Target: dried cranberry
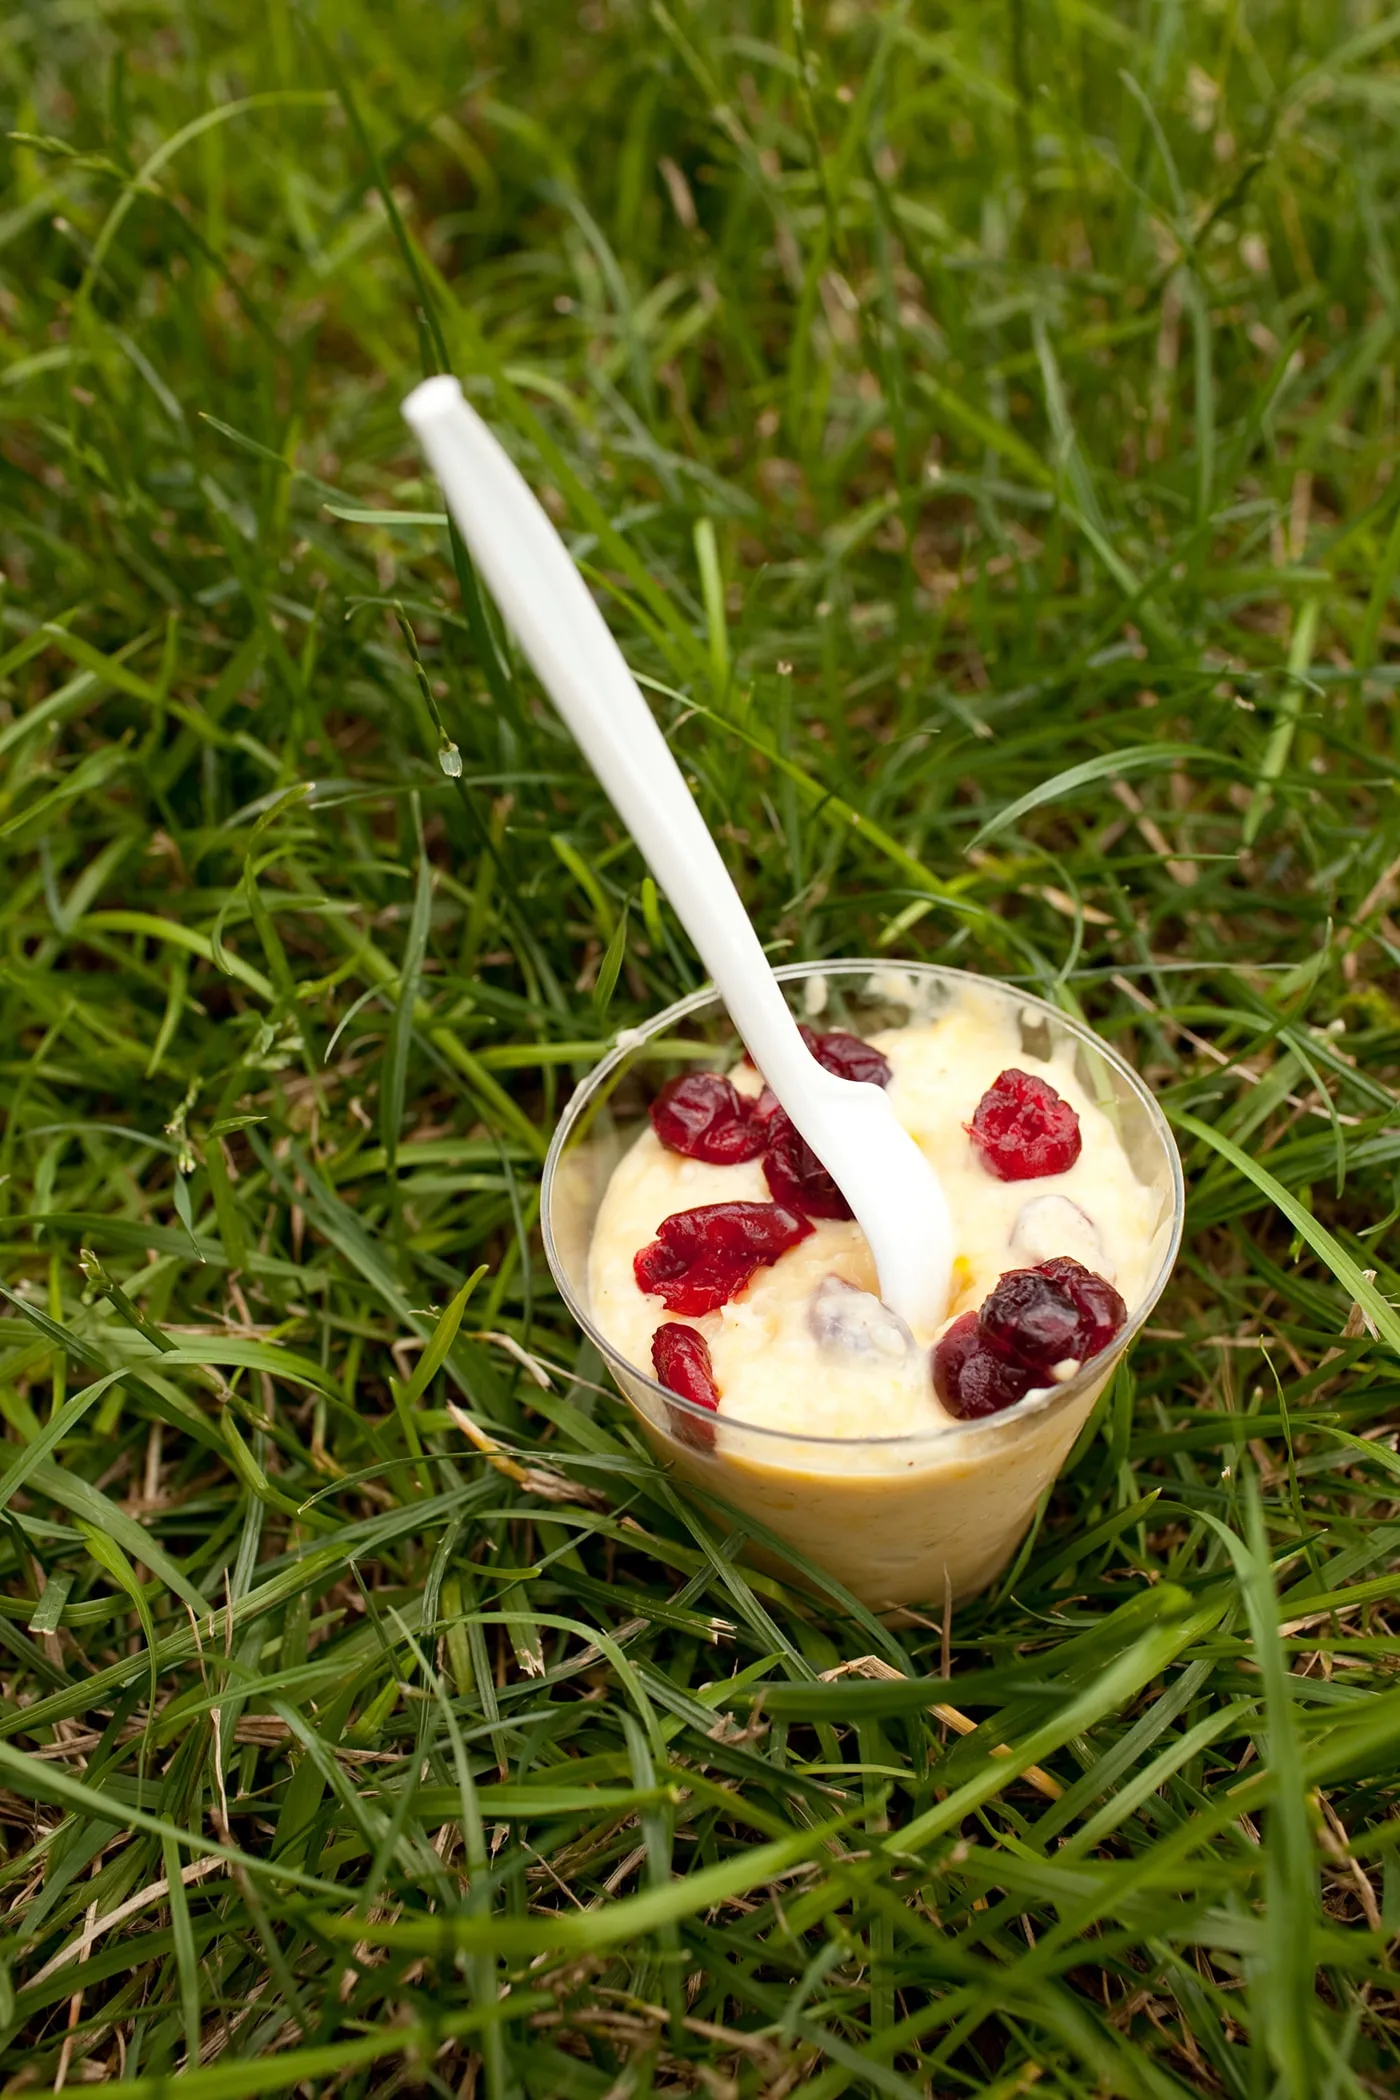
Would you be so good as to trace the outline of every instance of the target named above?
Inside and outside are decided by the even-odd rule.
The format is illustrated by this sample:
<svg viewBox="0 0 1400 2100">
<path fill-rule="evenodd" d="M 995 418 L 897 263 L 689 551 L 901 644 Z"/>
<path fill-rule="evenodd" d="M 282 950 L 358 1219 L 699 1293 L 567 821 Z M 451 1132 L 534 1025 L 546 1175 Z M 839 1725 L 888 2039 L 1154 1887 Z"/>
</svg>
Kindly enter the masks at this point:
<svg viewBox="0 0 1400 2100">
<path fill-rule="evenodd" d="M 712 1412 L 717 1412 L 719 1398 L 707 1340 L 697 1329 L 681 1323 L 665 1323 L 655 1331 L 652 1341 L 653 1366 L 658 1381 L 677 1396 Z M 671 1432 L 678 1440 L 700 1451 L 714 1450 L 714 1428 L 679 1409 L 667 1409 Z"/>
<path fill-rule="evenodd" d="M 1065 1359 L 1085 1361 L 1108 1345 L 1126 1320 L 1126 1304 L 1113 1286 L 1071 1257 L 1057 1257 L 1032 1269 L 1006 1272 L 979 1310 L 981 1332 L 992 1347 L 1037 1374 L 1040 1383 Z"/>
<path fill-rule="evenodd" d="M 875 1047 L 849 1032 L 839 1030 L 818 1034 L 805 1026 L 800 1026 L 800 1033 L 809 1051 L 822 1067 L 836 1076 L 855 1082 L 887 1086 L 892 1078 L 892 1069 L 887 1059 Z"/>
<path fill-rule="evenodd" d="M 740 1102 L 757 1137 L 757 1152 L 762 1153 L 769 1141 L 769 1134 L 774 1118 L 782 1113 L 776 1093 L 764 1082 L 757 1096 L 740 1095 Z"/>
<path fill-rule="evenodd" d="M 980 1327 L 985 1339 L 1004 1356 L 1017 1361 L 1045 1381 L 1057 1363 L 1083 1354 L 1078 1346 L 1081 1324 L 1079 1308 L 1068 1290 L 1037 1268 L 1005 1272 L 979 1310 Z"/>
<path fill-rule="evenodd" d="M 728 1079 L 715 1073 L 687 1073 L 668 1082 L 650 1108 L 651 1121 L 660 1141 L 668 1150 L 713 1164 L 738 1164 L 759 1156 L 765 1141 L 763 1129 L 753 1118 L 753 1104 L 741 1097 Z"/>
<path fill-rule="evenodd" d="M 641 1291 L 659 1295 L 669 1311 L 695 1316 L 718 1309 L 746 1285 L 759 1267 L 771 1264 L 813 1230 L 807 1218 L 777 1204 L 723 1201 L 670 1215 L 658 1228 L 658 1237 L 634 1256 L 634 1276 Z"/>
<path fill-rule="evenodd" d="M 769 1189 L 778 1202 L 806 1217 L 849 1219 L 854 1214 L 838 1186 L 783 1110 L 775 1109 L 767 1124 L 767 1146 L 762 1167 Z"/>
<path fill-rule="evenodd" d="M 1127 1312 L 1125 1301 L 1113 1284 L 1072 1257 L 1059 1255 L 1038 1265 L 1040 1274 L 1050 1279 L 1070 1295 L 1079 1313 L 1080 1324 L 1074 1354 L 1083 1360 L 1097 1354 L 1111 1342 L 1126 1322 Z"/>
<path fill-rule="evenodd" d="M 1067 1172 L 1079 1158 L 1082 1142 L 1077 1113 L 1050 1084 L 1015 1067 L 1004 1070 L 981 1098 L 967 1131 L 986 1168 L 997 1178 L 1010 1182 Z"/>
<path fill-rule="evenodd" d="M 1114 1286 L 1073 1258 L 1062 1255 L 1028 1269 L 1005 1272 L 978 1312 L 961 1315 L 934 1346 L 933 1361 L 934 1388 L 949 1412 L 964 1420 L 1002 1410 L 1050 1379 L 1057 1364 L 1070 1359 L 1085 1361 L 1106 1348 L 1127 1320 L 1126 1305 Z"/>
<path fill-rule="evenodd" d="M 982 1331 L 978 1313 L 970 1312 L 959 1317 L 938 1341 L 933 1352 L 934 1387 L 946 1410 L 958 1419 L 975 1419 L 995 1414 L 1018 1402 L 1033 1385 L 1033 1374 L 992 1349 Z"/>
</svg>

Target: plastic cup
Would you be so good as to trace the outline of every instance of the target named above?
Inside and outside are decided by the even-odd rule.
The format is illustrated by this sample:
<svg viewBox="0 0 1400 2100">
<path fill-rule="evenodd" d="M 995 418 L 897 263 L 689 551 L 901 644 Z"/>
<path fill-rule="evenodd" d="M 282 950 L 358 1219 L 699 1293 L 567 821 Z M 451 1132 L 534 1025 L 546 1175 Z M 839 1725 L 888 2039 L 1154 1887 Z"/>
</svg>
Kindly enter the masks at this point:
<svg viewBox="0 0 1400 2100">
<path fill-rule="evenodd" d="M 1164 1116 L 1141 1079 L 1107 1043 L 1048 1004 L 996 981 L 937 966 L 846 959 L 781 967 L 777 972 L 801 1018 L 868 1036 L 881 1029 L 926 1023 L 967 988 L 995 995 L 1011 1010 L 1025 1055 L 1042 1058 L 1069 1044 L 1077 1079 L 1114 1124 L 1133 1171 L 1158 1198 L 1145 1270 L 1150 1279 L 1114 1343 L 1072 1380 L 989 1418 L 898 1437 L 801 1437 L 707 1412 L 666 1391 L 645 1368 L 624 1360 L 590 1317 L 588 1259 L 593 1228 L 612 1170 L 641 1128 L 655 1093 L 681 1070 L 729 1070 L 743 1051 L 716 993 L 703 989 L 626 1035 L 576 1090 L 562 1117 L 546 1160 L 541 1197 L 545 1248 L 552 1274 L 574 1318 L 600 1351 L 655 1453 L 685 1482 L 763 1524 L 877 1611 L 967 1597 L 986 1587 L 1007 1564 L 1109 1378 L 1161 1294 L 1179 1247 L 1185 1206 L 1180 1158 Z"/>
</svg>

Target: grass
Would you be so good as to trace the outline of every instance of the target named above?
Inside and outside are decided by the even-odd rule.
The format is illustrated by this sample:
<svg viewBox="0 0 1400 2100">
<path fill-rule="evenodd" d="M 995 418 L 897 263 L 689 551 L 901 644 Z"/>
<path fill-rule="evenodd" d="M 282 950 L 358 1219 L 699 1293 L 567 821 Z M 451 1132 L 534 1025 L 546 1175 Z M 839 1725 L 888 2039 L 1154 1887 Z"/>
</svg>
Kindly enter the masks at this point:
<svg viewBox="0 0 1400 2100">
<path fill-rule="evenodd" d="M 1400 18 L 1362 0 L 1011 0 L 987 7 L 543 0 L 468 6 L 32 0 L 0 26 L 5 198 L 0 208 L 0 941 L 0 1781 L 4 2092 L 108 2081 L 122 2094 L 238 2094 L 733 2095 L 1358 2096 L 1394 2088 L 1400 1519 L 1395 1224 L 1400 1212 L 1400 740 L 1395 709 Z M 1191 1203 L 1178 1276 L 1003 1583 L 953 1616 L 886 1629 L 735 1564 L 740 1538 L 674 1496 L 562 1315 L 538 1253 L 538 1166 L 560 1102 L 614 1034 L 697 981 L 676 924 L 450 547 L 396 403 L 448 361 L 554 505 L 778 953 L 934 956 L 1017 980 L 1085 1014 L 1148 1073 L 1183 1143 Z M 488 1464 L 456 1409 L 506 1454 Z"/>
</svg>

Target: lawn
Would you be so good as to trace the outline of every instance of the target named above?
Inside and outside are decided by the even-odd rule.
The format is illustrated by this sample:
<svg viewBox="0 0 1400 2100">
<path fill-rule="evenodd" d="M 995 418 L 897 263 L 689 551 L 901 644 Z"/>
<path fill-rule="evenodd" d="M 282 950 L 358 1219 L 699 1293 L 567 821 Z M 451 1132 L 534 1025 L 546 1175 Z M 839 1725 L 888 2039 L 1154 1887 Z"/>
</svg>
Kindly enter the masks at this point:
<svg viewBox="0 0 1400 2100">
<path fill-rule="evenodd" d="M 1390 2093 L 1400 2075 L 1400 1683 L 1396 1218 L 1400 1218 L 1399 431 L 1400 16 L 1369 0 L 493 0 L 23 1 L 0 37 L 0 1822 L 0 2089 L 367 2096 L 1105 2096 L 1304 2100 Z M 448 537 L 397 403 L 422 374 L 448 365 L 546 497 L 652 700 L 775 956 L 940 959 L 1016 981 L 1088 1019 L 1146 1073 L 1181 1143 L 1191 1196 L 1177 1276 L 995 1590 L 895 1627 L 738 1559 L 743 1534 L 678 1499 L 561 1308 L 539 1251 L 539 1167 L 561 1103 L 617 1035 L 700 981 L 682 932 Z"/>
</svg>

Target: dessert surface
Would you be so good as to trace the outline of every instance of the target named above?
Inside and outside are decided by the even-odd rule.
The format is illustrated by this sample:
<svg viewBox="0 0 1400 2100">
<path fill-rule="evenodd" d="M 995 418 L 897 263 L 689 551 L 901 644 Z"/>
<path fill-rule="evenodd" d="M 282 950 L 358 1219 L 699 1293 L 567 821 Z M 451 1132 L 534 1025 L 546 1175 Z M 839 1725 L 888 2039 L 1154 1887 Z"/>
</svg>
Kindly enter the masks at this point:
<svg viewBox="0 0 1400 2100">
<path fill-rule="evenodd" d="M 880 1303 L 871 1253 L 836 1189 L 749 1066 L 674 1080 L 612 1176 L 597 1217 L 588 1265 L 592 1316 L 615 1349 L 675 1391 L 731 1420 L 804 1438 L 872 1439 L 935 1433 L 1065 1379 L 1110 1339 L 1147 1286 L 1160 1198 L 1136 1177 L 1110 1121 L 1076 1080 L 1070 1044 L 1044 1060 L 1026 1054 L 1014 1009 L 1001 994 L 970 989 L 932 1020 L 858 1039 L 838 1031 L 808 1040 L 823 1063 L 847 1076 L 886 1084 L 897 1115 L 935 1164 L 955 1225 L 954 1299 L 941 1329 L 915 1335 Z"/>
</svg>

